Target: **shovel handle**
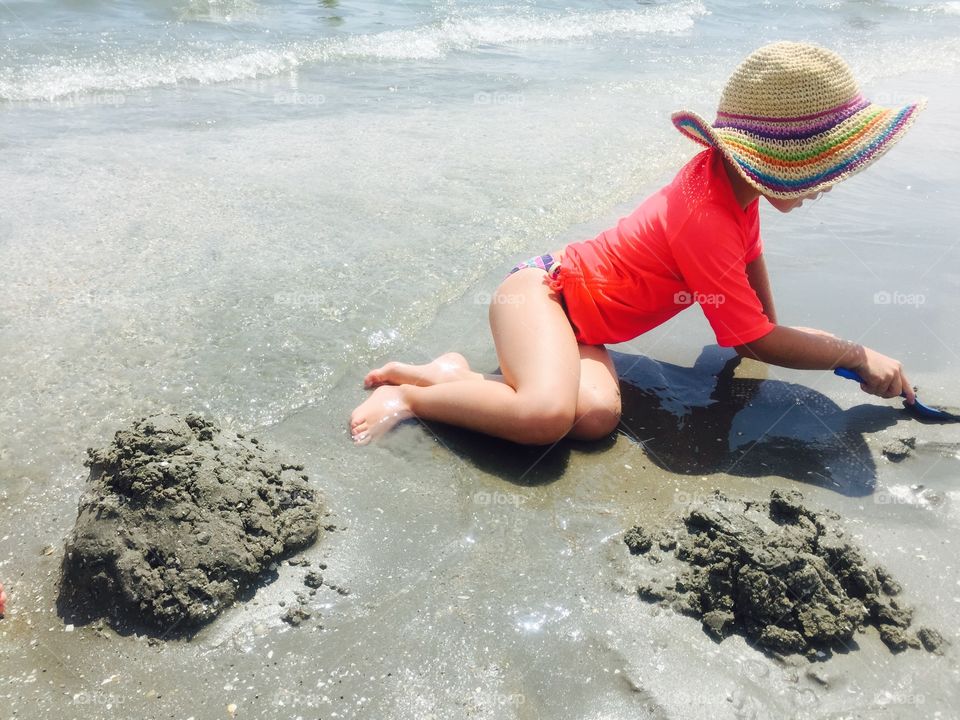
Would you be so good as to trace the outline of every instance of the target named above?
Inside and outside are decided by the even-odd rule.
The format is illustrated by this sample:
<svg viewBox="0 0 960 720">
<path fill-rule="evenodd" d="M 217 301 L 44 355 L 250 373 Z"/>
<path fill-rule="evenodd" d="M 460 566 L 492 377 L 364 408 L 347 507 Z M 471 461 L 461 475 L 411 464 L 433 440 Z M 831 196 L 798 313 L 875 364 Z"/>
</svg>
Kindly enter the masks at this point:
<svg viewBox="0 0 960 720">
<path fill-rule="evenodd" d="M 859 383 L 863 383 L 864 381 L 862 377 L 857 373 L 855 371 L 844 368 L 835 368 L 834 373 L 839 376 L 848 379 L 853 380 Z"/>
<path fill-rule="evenodd" d="M 834 373 L 839 376 L 848 379 L 853 380 L 861 384 L 865 382 L 861 376 L 856 372 L 852 370 L 844 368 L 834 368 Z M 900 397 L 906 398 L 906 392 L 901 392 Z"/>
</svg>

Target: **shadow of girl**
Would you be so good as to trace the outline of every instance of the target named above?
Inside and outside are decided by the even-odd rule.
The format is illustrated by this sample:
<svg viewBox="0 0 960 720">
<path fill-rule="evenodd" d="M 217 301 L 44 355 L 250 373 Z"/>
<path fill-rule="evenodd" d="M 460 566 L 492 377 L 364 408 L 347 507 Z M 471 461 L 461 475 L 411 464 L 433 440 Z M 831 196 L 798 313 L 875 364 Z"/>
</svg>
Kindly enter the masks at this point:
<svg viewBox="0 0 960 720">
<path fill-rule="evenodd" d="M 876 484 L 876 465 L 863 435 L 895 424 L 900 412 L 892 408 L 867 404 L 844 410 L 823 394 L 807 386 L 777 380 L 734 377 L 740 359 L 730 351 L 708 345 L 691 369 L 636 356 L 612 353 L 621 378 L 623 413 L 620 430 L 640 442 L 652 462 L 670 472 L 683 475 L 707 475 L 718 473 L 745 477 L 777 476 L 824 487 L 849 496 L 870 495 Z"/>
<path fill-rule="evenodd" d="M 777 476 L 825 487 L 845 495 L 856 496 L 871 494 L 876 482 L 876 467 L 863 435 L 895 424 L 900 413 L 893 408 L 867 404 L 844 411 L 826 396 L 808 387 L 787 382 L 734 377 L 740 359 L 732 351 L 707 345 L 692 368 L 657 361 L 650 358 L 610 351 L 620 377 L 623 413 L 618 431 L 595 443 L 566 440 L 552 446 L 525 446 L 432 422 L 429 427 L 441 443 L 482 470 L 517 485 L 532 486 L 553 482 L 565 472 L 572 452 L 600 453 L 612 446 L 621 432 L 640 444 L 652 462 L 668 472 L 684 475 L 728 474 L 746 477 Z"/>
</svg>

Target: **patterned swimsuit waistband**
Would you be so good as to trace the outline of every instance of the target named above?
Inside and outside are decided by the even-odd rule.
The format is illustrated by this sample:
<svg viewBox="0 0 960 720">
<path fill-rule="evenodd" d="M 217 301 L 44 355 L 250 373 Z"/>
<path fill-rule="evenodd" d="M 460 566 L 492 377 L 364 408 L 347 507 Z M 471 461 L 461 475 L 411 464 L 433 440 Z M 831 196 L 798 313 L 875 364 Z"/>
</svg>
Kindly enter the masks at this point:
<svg viewBox="0 0 960 720">
<path fill-rule="evenodd" d="M 509 271 L 508 276 L 521 269 L 528 268 L 538 268 L 545 271 L 551 276 L 555 276 L 560 267 L 560 261 L 554 259 L 551 254 L 546 253 L 518 263 Z"/>
</svg>

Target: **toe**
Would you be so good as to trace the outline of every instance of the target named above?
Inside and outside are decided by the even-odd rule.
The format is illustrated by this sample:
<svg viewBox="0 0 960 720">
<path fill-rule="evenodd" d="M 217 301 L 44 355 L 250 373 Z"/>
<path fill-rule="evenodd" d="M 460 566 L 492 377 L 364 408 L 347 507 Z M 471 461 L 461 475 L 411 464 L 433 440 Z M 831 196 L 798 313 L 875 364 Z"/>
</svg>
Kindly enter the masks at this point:
<svg viewBox="0 0 960 720">
<path fill-rule="evenodd" d="M 350 421 L 350 425 L 351 431 L 355 431 L 358 426 L 365 423 L 366 419 L 365 415 L 361 411 L 358 407 L 351 415 Z"/>
<path fill-rule="evenodd" d="M 398 388 L 388 387 L 382 387 L 375 390 L 365 402 L 355 409 L 351 417 L 350 428 L 351 437 L 356 444 L 366 444 L 387 432 L 399 421 L 410 415 L 409 409 L 403 400 L 402 393 Z"/>
</svg>

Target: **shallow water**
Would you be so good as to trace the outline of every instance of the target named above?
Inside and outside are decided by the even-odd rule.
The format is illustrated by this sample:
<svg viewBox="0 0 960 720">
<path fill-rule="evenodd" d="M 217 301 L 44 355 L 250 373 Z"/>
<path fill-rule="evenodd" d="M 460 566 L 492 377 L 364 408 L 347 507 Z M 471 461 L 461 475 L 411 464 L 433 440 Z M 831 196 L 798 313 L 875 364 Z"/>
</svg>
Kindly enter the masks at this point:
<svg viewBox="0 0 960 720">
<path fill-rule="evenodd" d="M 345 426 L 367 369 L 391 358 L 421 361 L 455 348 L 486 371 L 497 366 L 486 323 L 486 301 L 507 268 L 519 259 L 602 231 L 673 173 L 695 149 L 669 126 L 669 112 L 686 107 L 709 115 L 726 74 L 756 44 L 778 38 L 814 39 L 843 51 L 871 96 L 890 104 L 928 95 L 931 105 L 905 140 L 874 168 L 787 217 L 763 208 L 766 250 L 782 322 L 831 330 L 901 358 L 926 403 L 958 406 L 957 225 L 960 14 L 956 3 L 807 2 L 758 4 L 748 16 L 735 3 L 199 2 L 86 2 L 7 2 L 0 9 L 0 182 L 6 197 L 0 217 L 0 515 L 0 577 L 10 590 L 12 610 L 0 624 L 1 696 L 17 718 L 67 715 L 222 717 L 232 701 L 245 716 L 421 717 L 874 717 L 950 716 L 957 701 L 957 656 L 890 655 L 876 637 L 865 636 L 860 650 L 822 664 L 829 687 L 767 659 L 734 638 L 715 646 L 691 620 L 656 612 L 622 589 L 629 574 L 617 534 L 641 519 L 655 520 L 714 488 L 761 498 L 773 487 L 800 487 L 814 504 L 844 513 L 866 550 L 893 569 L 922 620 L 957 640 L 960 597 L 956 430 L 918 424 L 831 374 L 791 372 L 744 363 L 733 383 L 714 380 L 724 363 L 698 310 L 614 350 L 624 384 L 625 424 L 614 443 L 531 452 L 448 429 L 406 424 L 379 446 L 359 451 L 349 444 Z M 128 638 L 101 639 L 90 627 L 67 633 L 53 612 L 59 547 L 74 518 L 86 446 L 102 444 L 128 420 L 156 409 L 198 409 L 302 457 L 344 526 L 310 553 L 351 595 L 317 595 L 324 628 L 289 630 L 277 618 L 301 582 L 296 567 L 188 644 L 159 648 Z M 922 450 L 898 466 L 880 456 L 884 440 L 916 434 Z"/>
</svg>

